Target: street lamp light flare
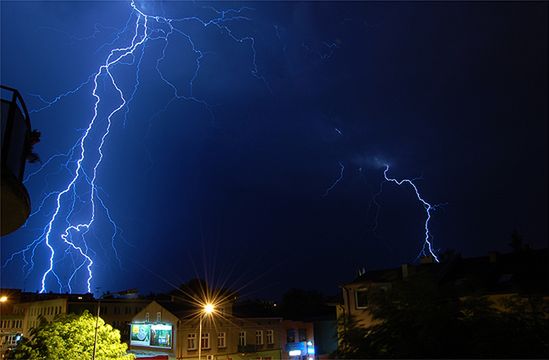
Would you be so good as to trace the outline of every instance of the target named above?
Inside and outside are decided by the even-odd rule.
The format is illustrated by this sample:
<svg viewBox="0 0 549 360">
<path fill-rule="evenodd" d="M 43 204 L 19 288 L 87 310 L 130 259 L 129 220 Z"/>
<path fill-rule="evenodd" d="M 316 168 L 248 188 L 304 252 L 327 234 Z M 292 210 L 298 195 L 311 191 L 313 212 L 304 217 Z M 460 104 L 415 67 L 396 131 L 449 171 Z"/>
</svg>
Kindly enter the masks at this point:
<svg viewBox="0 0 549 360">
<path fill-rule="evenodd" d="M 203 309 L 204 313 L 209 315 L 210 314 L 214 312 L 215 308 L 213 304 L 209 303 L 205 304 Z"/>
<path fill-rule="evenodd" d="M 0 298 L 0 302 L 2 302 L 2 303 L 7 301 L 8 299 L 8 297 L 4 295 L 5 296 L 1 296 Z"/>
</svg>

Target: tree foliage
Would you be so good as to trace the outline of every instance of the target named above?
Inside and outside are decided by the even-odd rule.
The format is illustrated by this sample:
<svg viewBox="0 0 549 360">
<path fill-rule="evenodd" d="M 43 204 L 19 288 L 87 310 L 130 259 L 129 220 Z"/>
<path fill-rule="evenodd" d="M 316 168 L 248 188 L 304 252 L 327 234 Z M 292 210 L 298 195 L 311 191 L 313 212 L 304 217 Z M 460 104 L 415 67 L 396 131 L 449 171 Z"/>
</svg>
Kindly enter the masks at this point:
<svg viewBox="0 0 549 360">
<path fill-rule="evenodd" d="M 96 318 L 86 311 L 81 315 L 60 315 L 51 322 L 41 321 L 40 325 L 32 330 L 29 338 L 23 339 L 14 350 L 9 353 L 8 359 L 23 359 L 28 360 L 46 359 L 71 360 L 92 359 L 95 337 Z M 98 319 L 96 354 L 95 359 L 100 360 L 133 360 L 134 356 L 126 353 L 127 345 L 120 342 L 120 334 L 118 330 L 114 329 L 100 318 Z"/>
<path fill-rule="evenodd" d="M 419 277 L 413 280 L 400 282 L 388 290 L 373 290 L 369 295 L 369 309 L 378 324 L 368 328 L 361 327 L 355 320 L 347 318 L 340 321 L 341 336 L 338 356 L 345 358 L 485 358 L 549 358 L 549 324 L 547 302 L 535 297 L 523 298 L 517 296 L 494 302 L 485 296 L 461 297 L 456 296 L 448 289 L 440 288 L 433 279 L 426 277 Z"/>
</svg>

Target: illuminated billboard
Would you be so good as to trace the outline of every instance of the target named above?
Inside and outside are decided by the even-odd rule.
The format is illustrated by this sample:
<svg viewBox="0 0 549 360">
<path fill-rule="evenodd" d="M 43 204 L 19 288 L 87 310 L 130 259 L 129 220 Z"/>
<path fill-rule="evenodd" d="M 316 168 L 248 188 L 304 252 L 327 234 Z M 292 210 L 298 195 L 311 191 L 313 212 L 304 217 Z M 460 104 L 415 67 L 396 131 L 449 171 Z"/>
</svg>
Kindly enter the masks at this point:
<svg viewBox="0 0 549 360">
<path fill-rule="evenodd" d="M 172 344 L 172 326 L 163 324 L 155 324 L 151 325 L 150 334 L 150 346 L 153 347 L 171 348 Z"/>
<path fill-rule="evenodd" d="M 161 348 L 172 348 L 172 325 L 168 324 L 155 324 L 131 323 L 130 340 L 130 345 L 139 346 Z"/>
<path fill-rule="evenodd" d="M 150 324 L 131 324 L 130 341 L 130 345 L 145 346 L 150 346 Z"/>
</svg>

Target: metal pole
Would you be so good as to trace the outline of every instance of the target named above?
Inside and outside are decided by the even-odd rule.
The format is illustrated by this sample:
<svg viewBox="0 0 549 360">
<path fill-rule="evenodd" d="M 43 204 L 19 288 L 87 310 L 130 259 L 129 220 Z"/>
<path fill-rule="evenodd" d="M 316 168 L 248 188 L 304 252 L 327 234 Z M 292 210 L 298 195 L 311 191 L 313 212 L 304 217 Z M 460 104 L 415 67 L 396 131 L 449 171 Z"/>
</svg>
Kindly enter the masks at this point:
<svg viewBox="0 0 549 360">
<path fill-rule="evenodd" d="M 100 299 L 98 299 L 97 308 L 97 315 L 95 328 L 94 343 L 93 349 L 92 360 L 95 360 L 96 354 L 97 339 L 98 331 L 98 325 L 100 313 Z"/>
<path fill-rule="evenodd" d="M 199 331 L 198 348 L 198 360 L 201 360 L 201 344 L 202 326 L 202 320 L 203 316 L 201 313 L 199 320 Z"/>
</svg>

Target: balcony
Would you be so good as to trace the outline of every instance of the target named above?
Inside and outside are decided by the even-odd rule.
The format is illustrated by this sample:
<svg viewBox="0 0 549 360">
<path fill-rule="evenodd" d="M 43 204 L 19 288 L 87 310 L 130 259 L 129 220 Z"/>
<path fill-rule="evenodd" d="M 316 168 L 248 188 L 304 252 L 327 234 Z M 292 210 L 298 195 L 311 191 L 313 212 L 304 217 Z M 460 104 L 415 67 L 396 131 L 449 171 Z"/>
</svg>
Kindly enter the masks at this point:
<svg viewBox="0 0 549 360">
<path fill-rule="evenodd" d="M 23 178 L 26 160 L 31 151 L 31 126 L 28 112 L 21 96 L 17 90 L 1 85 L 1 202 L 0 235 L 9 234 L 24 224 L 30 213 L 30 199 L 27 191 L 23 183 Z"/>
</svg>

